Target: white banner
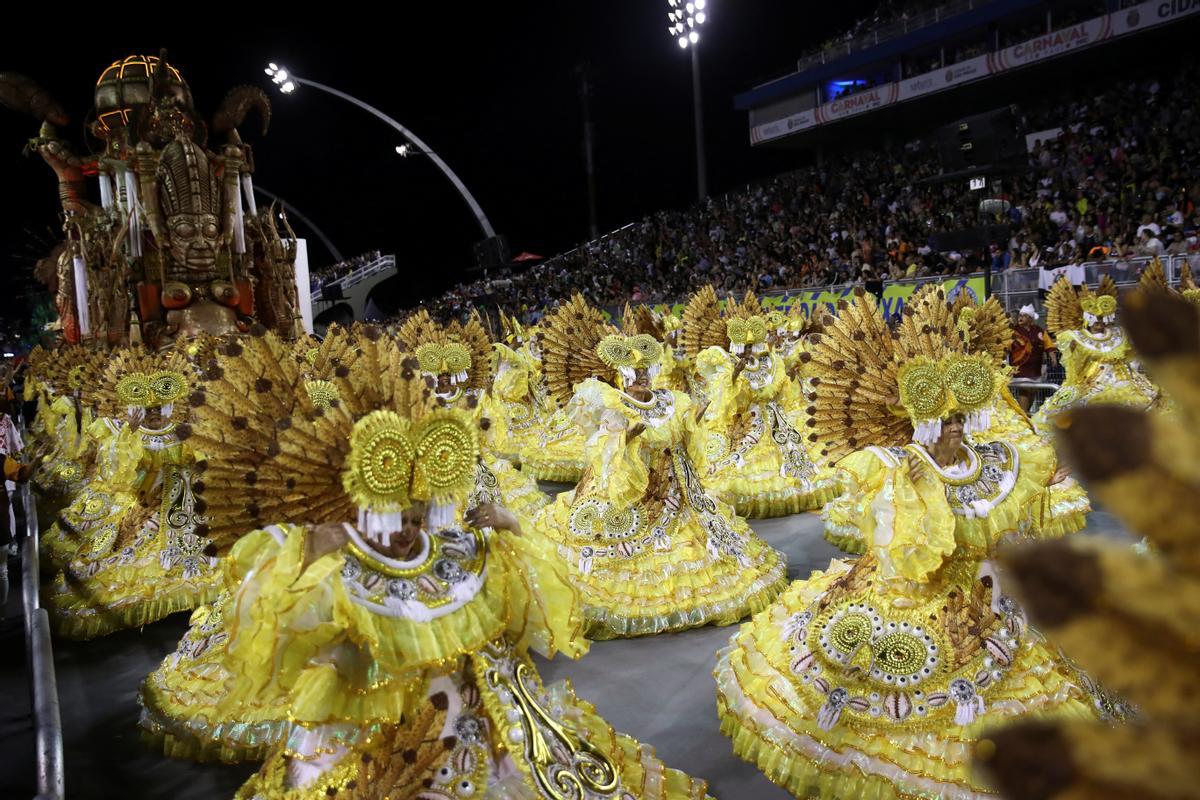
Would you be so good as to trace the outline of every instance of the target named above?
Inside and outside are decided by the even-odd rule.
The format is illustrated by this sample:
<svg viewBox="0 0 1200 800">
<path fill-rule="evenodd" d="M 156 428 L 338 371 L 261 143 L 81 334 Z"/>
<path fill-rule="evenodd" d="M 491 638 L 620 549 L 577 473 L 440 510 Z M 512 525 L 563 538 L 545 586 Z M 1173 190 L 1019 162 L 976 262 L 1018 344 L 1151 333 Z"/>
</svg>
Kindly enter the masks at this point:
<svg viewBox="0 0 1200 800">
<path fill-rule="evenodd" d="M 812 127 L 818 124 L 816 109 L 809 109 L 784 118 L 751 128 L 751 143 L 756 144 L 785 136 L 795 131 Z"/>
<path fill-rule="evenodd" d="M 1077 286 L 1083 284 L 1086 279 L 1086 270 L 1083 264 L 1073 264 L 1051 269 L 1041 269 L 1039 276 L 1039 289 L 1048 291 L 1061 276 L 1066 275 L 1069 279 L 1072 285 Z"/>
<path fill-rule="evenodd" d="M 304 330 L 309 334 L 313 333 L 313 315 L 309 268 L 306 239 L 296 239 L 295 276 L 297 295 Z"/>
<path fill-rule="evenodd" d="M 984 54 L 955 64 L 904 80 L 899 83 L 897 101 L 902 101 L 948 88 L 955 85 L 984 77 L 989 73 L 989 58 Z"/>
<path fill-rule="evenodd" d="M 1104 15 L 1049 33 L 990 54 L 992 61 L 989 69 L 993 73 L 1031 64 L 1094 45 L 1110 36 L 1112 31 L 1110 16 Z"/>
<path fill-rule="evenodd" d="M 868 111 L 884 107 L 897 101 L 898 86 L 895 82 L 884 86 L 862 91 L 846 97 L 841 97 L 823 105 L 818 109 L 817 114 L 818 121 L 823 123 L 846 118 Z"/>
<path fill-rule="evenodd" d="M 1054 140 L 1063 134 L 1063 128 L 1058 127 L 1032 133 L 1026 135 L 1027 152 L 1033 152 L 1035 145 L 1039 142 L 1045 142 Z"/>
<path fill-rule="evenodd" d="M 1121 35 L 1162 24 L 1200 12 L 1200 0 L 1150 0 L 1133 7 L 1111 13 L 1113 35 Z"/>
</svg>

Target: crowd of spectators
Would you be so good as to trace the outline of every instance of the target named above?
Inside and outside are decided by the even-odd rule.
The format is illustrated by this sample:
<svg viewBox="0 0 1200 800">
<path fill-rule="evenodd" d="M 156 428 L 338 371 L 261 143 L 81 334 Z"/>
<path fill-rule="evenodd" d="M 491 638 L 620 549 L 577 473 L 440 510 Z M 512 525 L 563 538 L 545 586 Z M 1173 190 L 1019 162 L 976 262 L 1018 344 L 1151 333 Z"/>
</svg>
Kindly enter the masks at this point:
<svg viewBox="0 0 1200 800">
<path fill-rule="evenodd" d="M 1000 221 L 1010 224 L 1012 237 L 981 251 L 936 251 L 933 232 L 978 225 L 980 192 L 969 192 L 958 183 L 923 182 L 941 171 L 937 156 L 926 143 L 833 154 L 821 165 L 798 170 L 685 209 L 662 211 L 523 272 L 505 272 L 456 287 L 426 304 L 442 316 L 457 316 L 475 306 L 498 307 L 529 318 L 578 290 L 598 305 L 672 301 L 709 282 L 724 292 L 761 291 L 976 272 L 989 260 L 993 270 L 1054 266 L 1085 261 L 1114 260 L 1119 272 L 1127 259 L 1138 256 L 1185 255 L 1200 269 L 1200 162 L 1194 142 L 1200 141 L 1197 107 L 1200 66 L 1186 65 L 1163 78 L 1125 79 L 1067 97 L 1054 97 L 1022 111 L 1025 131 L 1063 130 L 1056 138 L 1037 143 L 1028 154 L 1031 170 L 1004 180 L 1002 193 L 1012 206 Z"/>
<path fill-rule="evenodd" d="M 858 20 L 846 30 L 831 37 L 815 48 L 813 52 L 819 52 L 838 48 L 870 34 L 875 31 L 917 16 L 946 4 L 947 0 L 882 0 L 873 12 Z"/>
<path fill-rule="evenodd" d="M 367 265 L 381 258 L 380 250 L 375 250 L 321 268 L 310 270 L 310 288 L 314 293 L 327 284 L 351 274 L 356 270 Z"/>
</svg>

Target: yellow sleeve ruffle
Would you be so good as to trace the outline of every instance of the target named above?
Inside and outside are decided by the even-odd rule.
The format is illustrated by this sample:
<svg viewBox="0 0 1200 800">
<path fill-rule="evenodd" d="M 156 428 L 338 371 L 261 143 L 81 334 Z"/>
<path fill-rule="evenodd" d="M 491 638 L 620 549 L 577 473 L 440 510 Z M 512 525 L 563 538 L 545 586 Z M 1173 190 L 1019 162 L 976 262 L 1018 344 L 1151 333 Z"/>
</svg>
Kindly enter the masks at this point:
<svg viewBox="0 0 1200 800">
<path fill-rule="evenodd" d="M 500 532 L 490 538 L 489 580 L 503 580 L 507 583 L 510 608 L 507 637 L 519 651 L 534 649 L 549 659 L 559 651 L 571 658 L 579 658 L 587 652 L 590 644 L 583 636 L 584 622 L 581 599 L 551 541 L 530 528 L 525 528 L 521 536 Z"/>
<path fill-rule="evenodd" d="M 924 581 L 955 550 L 955 516 L 948 505 L 941 481 L 926 468 L 920 478 L 914 480 L 906 460 L 902 460 L 884 479 L 882 489 L 871 503 L 871 515 L 875 523 L 869 542 L 880 561 L 885 577 L 897 577 L 916 582 Z"/>
</svg>

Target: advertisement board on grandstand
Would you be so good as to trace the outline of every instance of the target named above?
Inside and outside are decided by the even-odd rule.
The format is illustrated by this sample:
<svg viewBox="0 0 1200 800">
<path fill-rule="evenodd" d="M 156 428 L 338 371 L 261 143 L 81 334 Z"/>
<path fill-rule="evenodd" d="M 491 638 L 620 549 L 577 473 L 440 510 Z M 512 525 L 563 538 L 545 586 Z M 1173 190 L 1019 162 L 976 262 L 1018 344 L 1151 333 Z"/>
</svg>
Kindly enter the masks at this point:
<svg viewBox="0 0 1200 800">
<path fill-rule="evenodd" d="M 818 122 L 816 109 L 809 109 L 790 115 L 782 119 L 754 127 L 751 131 L 751 140 L 754 144 L 784 136 L 795 131 L 815 126 Z"/>
<path fill-rule="evenodd" d="M 835 311 L 837 302 L 852 295 L 855 287 L 847 286 L 816 290 L 791 290 L 780 294 L 759 296 L 759 301 L 765 311 L 778 310 L 786 312 L 796 305 L 803 307 L 807 315 L 811 316 L 813 312 L 822 307 Z M 885 285 L 880 304 L 881 313 L 888 318 L 901 312 L 905 304 L 917 289 L 926 284 L 914 282 L 892 282 Z M 981 276 L 946 279 L 942 284 L 946 292 L 948 300 L 952 301 L 964 291 L 981 303 L 984 298 L 984 280 Z M 685 303 L 657 304 L 652 307 L 660 313 L 672 313 L 677 316 L 682 315 Z M 621 319 L 621 309 L 607 309 L 610 319 Z"/>
<path fill-rule="evenodd" d="M 901 81 L 899 85 L 897 100 L 902 101 L 945 89 L 986 76 L 989 71 L 989 57 L 985 54 L 955 64 Z"/>
<path fill-rule="evenodd" d="M 871 89 L 836 99 L 817 108 L 817 121 L 823 123 L 852 116 L 889 105 L 895 102 L 897 98 L 898 87 L 897 83 L 890 83 L 884 86 Z"/>
<path fill-rule="evenodd" d="M 1110 39 L 1200 14 L 1200 0 L 1149 0 L 1138 5 L 1093 18 L 1034 38 L 1009 47 L 901 81 L 837 99 L 817 108 L 751 128 L 750 136 L 752 144 L 759 144 L 786 136 L 801 130 L 836 121 L 974 81 L 1009 70 L 1031 65 L 1095 45 Z"/>
<path fill-rule="evenodd" d="M 1152 0 L 1112 13 L 1112 35 L 1117 36 L 1166 23 L 1193 14 L 1200 13 L 1200 0 Z"/>
<path fill-rule="evenodd" d="M 990 54 L 992 61 L 992 72 L 998 72 L 1035 63 L 1042 60 L 1063 55 L 1069 52 L 1091 46 L 1109 37 L 1112 31 L 1110 15 L 1104 15 L 1036 37 Z"/>
</svg>

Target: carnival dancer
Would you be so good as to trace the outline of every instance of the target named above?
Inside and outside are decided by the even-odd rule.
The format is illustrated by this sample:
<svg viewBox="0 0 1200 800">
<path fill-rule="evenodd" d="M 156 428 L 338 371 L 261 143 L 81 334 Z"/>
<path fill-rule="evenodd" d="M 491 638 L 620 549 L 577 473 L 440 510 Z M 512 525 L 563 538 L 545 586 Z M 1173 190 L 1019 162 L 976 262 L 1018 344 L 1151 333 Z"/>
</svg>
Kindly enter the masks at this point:
<svg viewBox="0 0 1200 800">
<path fill-rule="evenodd" d="M 556 543 L 583 598 L 589 638 L 600 639 L 661 633 L 708 624 L 730 624 L 766 605 L 786 581 L 785 558 L 760 540 L 733 510 L 712 495 L 694 464 L 700 447 L 692 402 L 681 392 L 651 388 L 664 356 L 661 344 L 648 335 L 622 336 L 578 295 L 552 313 L 545 323 L 545 366 L 550 390 L 570 402 L 572 414 L 588 439 L 588 467 L 575 491 L 563 493 L 537 518 L 536 527 Z"/>
<path fill-rule="evenodd" d="M 1004 441 L 1016 445 L 1023 451 L 1036 451 L 1038 457 L 1057 464 L 1049 480 L 1043 509 L 1033 515 L 1030 526 L 1022 533 L 1027 538 L 1057 538 L 1081 530 L 1091 509 L 1089 498 L 1083 487 L 1072 478 L 1067 467 L 1059 462 L 1053 446 L 1038 435 L 1031 421 L 1014 398 L 1006 385 L 1002 383 L 998 386 L 991 407 L 978 416 L 982 427 L 965 436 L 968 444 L 991 441 Z M 1011 328 L 1001 305 L 994 296 L 981 305 L 966 293 L 960 293 L 953 304 L 946 322 L 951 325 L 966 355 L 987 355 L 994 363 L 1003 364 L 1011 348 Z M 861 492 L 848 491 L 825 507 L 822 514 L 825 524 L 825 539 L 850 554 L 862 554 L 868 548 L 859 522 L 872 499 Z M 939 286 L 929 285 L 915 293 L 909 304 L 915 309 L 927 303 L 940 303 Z"/>
<path fill-rule="evenodd" d="M 96 393 L 96 419 L 90 431 L 97 444 L 96 467 L 82 493 L 62 515 L 59 525 L 80 539 L 69 562 L 42 592 L 55 631 L 69 638 L 90 639 L 123 628 L 138 627 L 178 611 L 191 609 L 212 599 L 216 590 L 215 558 L 205 552 L 208 542 L 196 529 L 204 520 L 193 494 L 192 456 L 178 438 L 177 426 L 187 418 L 186 398 L 195 371 L 180 347 L 166 354 L 153 354 L 134 347 L 115 352 L 109 360 Z"/>
<path fill-rule="evenodd" d="M 469 411 L 430 407 L 391 339 L 365 340 L 346 370 L 332 380 L 338 400 L 315 412 L 297 391 L 296 412 L 277 420 L 211 384 L 194 423 L 198 448 L 222 449 L 226 457 L 206 473 L 205 496 L 213 499 L 213 525 L 235 526 L 270 515 L 278 522 L 240 538 L 229 558 L 229 597 L 197 616 L 179 648 L 142 686 L 143 726 L 170 742 L 173 754 L 220 754 L 232 759 L 266 753 L 266 763 L 238 792 L 239 798 L 560 797 L 574 786 L 578 796 L 605 798 L 700 798 L 704 785 L 662 765 L 648 748 L 614 731 L 566 686 L 544 687 L 527 651 L 578 656 L 586 650 L 578 599 L 551 547 L 506 509 L 489 503 L 460 512 L 475 490 L 479 432 Z M 238 417 L 247 420 L 238 438 L 228 428 Z M 246 482 L 248 468 L 260 478 Z"/>
<path fill-rule="evenodd" d="M 819 446 L 856 477 L 851 489 L 869 498 L 860 521 L 868 552 L 851 564 L 839 562 L 794 584 L 772 605 L 743 626 L 719 654 L 715 673 L 722 730 L 733 739 L 735 751 L 796 796 L 898 798 L 921 796 L 977 800 L 996 796 L 970 770 L 971 751 L 985 726 L 1029 714 L 1091 720 L 1097 713 L 1078 676 L 1026 625 L 1020 607 L 1007 596 L 987 560 L 995 543 L 1028 527 L 1042 503 L 1054 462 L 1004 441 L 965 441 L 980 430 L 1004 378 L 1000 359 L 983 353 L 968 354 L 954 330 L 944 298 L 906 312 L 894 341 L 871 295 L 861 294 L 841 306 L 836 322 L 815 346 L 808 365 L 815 379 L 812 437 Z"/>
<path fill-rule="evenodd" d="M 470 411 L 486 432 L 494 422 L 484 414 L 483 398 L 492 380 L 492 341 L 478 314 L 472 315 L 465 324 L 453 322 L 445 326 L 432 319 L 426 310 L 421 309 L 402 324 L 396 335 L 401 348 L 406 352 L 405 368 L 423 377 L 432 395 L 440 406 Z M 523 518 L 528 518 L 547 505 L 549 499 L 539 488 L 534 477 L 523 473 L 486 443 L 481 447 L 476 484 L 476 501 L 483 502 L 482 497 L 503 505 Z"/>
<path fill-rule="evenodd" d="M 42 464 L 30 480 L 37 497 L 42 568 L 53 572 L 65 565 L 80 542 L 78 537 L 55 526 L 61 512 L 76 500 L 91 475 L 95 453 L 95 440 L 90 434 L 94 420 L 92 406 L 94 392 L 108 354 L 78 346 L 69 346 L 54 350 L 43 350 L 39 345 L 30 354 L 30 365 L 26 376 L 25 391 L 27 399 L 36 401 L 37 409 L 30 430 L 30 450 L 42 456 Z"/>
<path fill-rule="evenodd" d="M 1063 409 L 1095 403 L 1123 405 L 1147 409 L 1159 399 L 1159 390 L 1144 374 L 1123 331 L 1116 321 L 1117 296 L 1115 284 L 1106 276 L 1095 294 L 1085 285 L 1076 290 L 1065 276 L 1053 285 L 1046 299 L 1047 327 L 1054 337 L 1065 372 L 1064 384 L 1042 406 L 1033 418 L 1039 434 L 1048 439 L 1052 434 L 1052 421 Z"/>
<path fill-rule="evenodd" d="M 757 301 L 751 297 L 725 312 L 727 347 L 709 347 L 696 357 L 696 369 L 709 389 L 707 405 L 701 417 L 700 427 L 705 447 L 702 469 L 706 483 L 717 497 L 733 506 L 738 514 L 752 518 L 783 516 L 822 507 L 841 492 L 831 470 L 813 461 L 796 426 L 803 400 L 797 384 L 787 375 L 783 360 L 770 342 L 780 342 L 787 329 L 787 317 L 780 312 L 762 316 Z"/>
</svg>

